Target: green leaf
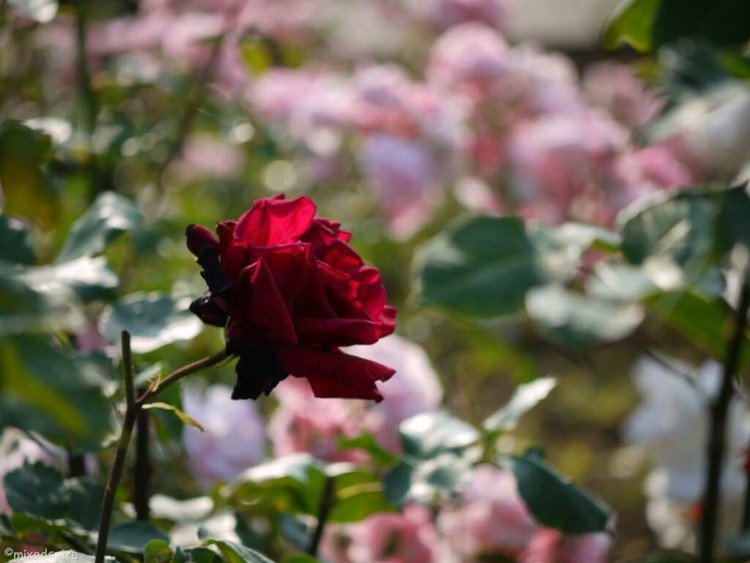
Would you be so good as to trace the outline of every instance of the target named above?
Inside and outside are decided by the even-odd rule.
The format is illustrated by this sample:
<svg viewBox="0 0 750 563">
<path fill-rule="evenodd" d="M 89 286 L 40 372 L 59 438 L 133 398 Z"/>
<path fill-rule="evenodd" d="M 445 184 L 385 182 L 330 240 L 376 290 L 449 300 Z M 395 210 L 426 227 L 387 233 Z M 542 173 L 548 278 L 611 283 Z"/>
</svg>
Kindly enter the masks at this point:
<svg viewBox="0 0 750 563">
<path fill-rule="evenodd" d="M 111 342 L 119 342 L 121 332 L 126 329 L 131 335 L 131 346 L 135 353 L 147 353 L 177 341 L 190 340 L 199 334 L 202 328 L 202 321 L 189 311 L 190 299 L 176 299 L 168 295 L 152 293 L 148 294 L 139 293 L 128 296 L 119 302 L 107 308 L 102 315 L 100 323 L 100 331 Z"/>
<path fill-rule="evenodd" d="M 108 539 L 108 550 L 129 553 L 141 554 L 149 543 L 155 540 L 160 540 L 166 543 L 170 542 L 167 534 L 150 522 L 144 521 L 132 521 L 119 524 L 111 528 Z"/>
<path fill-rule="evenodd" d="M 28 231 L 23 223 L 0 212 L 0 261 L 4 261 L 17 264 L 32 265 L 35 263 L 35 256 L 28 239 Z"/>
<path fill-rule="evenodd" d="M 102 501 L 104 489 L 103 485 L 93 478 L 85 477 L 80 478 L 68 479 L 66 483 L 70 498 L 70 507 L 68 513 L 68 517 L 82 526 L 85 530 L 94 530 L 98 528 Z"/>
<path fill-rule="evenodd" d="M 85 256 L 94 256 L 99 254 L 118 236 L 137 227 L 141 220 L 141 214 L 133 202 L 126 198 L 112 192 L 105 192 L 100 194 L 85 214 L 73 224 L 56 262 L 65 262 Z"/>
<path fill-rule="evenodd" d="M 392 512 L 397 508 L 389 502 L 384 495 L 384 490 L 381 483 L 373 479 L 371 482 L 357 483 L 344 487 L 336 487 L 336 501 L 328 517 L 330 522 L 341 523 L 350 523 L 360 521 L 375 513 Z"/>
<path fill-rule="evenodd" d="M 668 256 L 677 264 L 687 271 L 701 273 L 710 265 L 714 246 L 714 236 L 719 207 L 724 196 L 723 191 L 711 191 L 699 188 L 679 192 L 670 196 L 659 195 L 624 211 L 618 219 L 622 224 L 623 241 L 622 246 L 623 256 L 633 264 L 643 264 L 650 256 L 661 255 Z"/>
<path fill-rule="evenodd" d="M 83 448 L 97 447 L 109 431 L 112 411 L 107 395 L 116 387 L 116 377 L 111 367 L 90 357 L 56 347 L 47 336 L 17 336 L 12 338 L 5 338 L 0 345 L 0 423 L 35 431 L 54 441 Z"/>
<path fill-rule="evenodd" d="M 542 377 L 518 387 L 510 401 L 504 406 L 489 417 L 483 423 L 483 427 L 486 431 L 501 432 L 513 430 L 522 416 L 547 397 L 557 384 L 557 379 L 553 377 Z"/>
<path fill-rule="evenodd" d="M 606 25 L 602 40 L 604 48 L 613 49 L 624 42 L 629 44 L 640 52 L 647 52 L 651 50 L 654 21 L 661 0 L 621 0 L 609 21 Z"/>
<path fill-rule="evenodd" d="M 459 453 L 477 442 L 479 434 L 473 426 L 445 412 L 431 412 L 417 415 L 402 422 L 399 429 L 400 437 L 405 455 L 421 459 L 426 459 L 437 456 L 443 453 Z"/>
<path fill-rule="evenodd" d="M 0 184 L 3 190 L 3 206 L 6 213 L 13 216 L 22 216 L 31 220 L 43 228 L 48 229 L 54 226 L 59 210 L 59 201 L 54 189 L 48 179 L 43 167 L 52 157 L 52 142 L 50 136 L 12 120 L 6 120 L 0 123 Z"/>
<path fill-rule="evenodd" d="M 579 294 L 557 285 L 549 285 L 530 291 L 527 297 L 527 311 L 532 319 L 536 322 L 541 331 L 551 338 L 568 346 L 579 347 L 605 342 L 616 341 L 628 335 L 640 324 L 644 317 L 643 308 L 638 304 L 605 299 L 599 299 Z"/>
<path fill-rule="evenodd" d="M 726 193 L 722 203 L 717 222 L 718 231 L 717 235 L 719 248 L 725 253 L 729 253 L 738 243 L 750 249 L 750 202 L 750 196 L 747 191 L 746 184 L 729 189 Z"/>
<path fill-rule="evenodd" d="M 118 278 L 108 267 L 104 257 L 83 257 L 68 262 L 39 267 L 18 267 L 11 270 L 0 267 L 0 273 L 11 276 L 37 291 L 46 293 L 62 291 L 73 291 L 84 302 L 109 298 L 114 295 L 114 291 L 118 286 Z"/>
<path fill-rule="evenodd" d="M 652 295 L 660 293 L 660 289 L 655 284 L 649 276 L 646 269 L 642 267 L 619 263 L 599 262 L 594 268 L 593 275 L 587 278 L 585 284 L 586 293 L 598 299 L 621 301 L 638 301 Z M 662 283 L 666 281 L 674 286 L 678 284 L 673 275 L 671 280 L 664 280 L 665 270 L 672 264 L 668 262 L 658 274 L 662 279 Z M 681 272 L 676 272 L 675 276 L 681 276 Z"/>
<path fill-rule="evenodd" d="M 391 503 L 401 506 L 408 501 L 430 504 L 442 499 L 448 499 L 454 497 L 465 483 L 471 471 L 473 460 L 466 456 L 462 456 L 451 453 L 445 453 L 426 459 L 420 460 L 410 459 L 402 460 L 391 469 L 384 478 L 385 496 Z"/>
<path fill-rule="evenodd" d="M 177 499 L 161 494 L 156 494 L 151 497 L 149 504 L 153 518 L 170 520 L 174 522 L 180 522 L 189 521 L 194 522 L 206 519 L 214 509 L 214 502 L 210 497 L 204 496 L 183 500 Z"/>
<path fill-rule="evenodd" d="M 419 275 L 422 295 L 427 302 L 460 312 L 481 317 L 489 317 L 515 313 L 522 308 L 526 292 L 541 281 L 533 245 L 527 235 L 522 220 L 510 217 L 482 217 L 466 222 L 429 243 L 422 253 Z"/>
<path fill-rule="evenodd" d="M 382 464 L 387 465 L 393 463 L 397 458 L 394 454 L 382 448 L 371 434 L 366 433 L 352 438 L 344 438 L 338 441 L 338 448 L 341 450 L 362 450 L 368 453 L 373 459 Z"/>
<path fill-rule="evenodd" d="M 273 563 L 273 561 L 262 554 L 245 546 L 230 541 L 211 539 L 204 540 L 204 545 L 213 545 L 219 548 L 225 560 L 229 563 Z"/>
<path fill-rule="evenodd" d="M 168 542 L 160 539 L 155 539 L 148 542 L 144 548 L 143 555 L 144 563 L 171 563 L 173 560 L 173 553 Z"/>
<path fill-rule="evenodd" d="M 509 464 L 517 480 L 519 493 L 528 509 L 539 524 L 556 529 L 569 534 L 581 534 L 605 531 L 612 514 L 611 509 L 602 502 L 557 473 L 536 453 L 531 451 L 521 456 L 510 457 Z"/>
<path fill-rule="evenodd" d="M 26 512 L 51 519 L 61 518 L 67 514 L 71 498 L 69 489 L 66 487 L 63 476 L 55 469 L 40 462 L 25 465 L 6 474 L 3 482 L 6 497 L 11 508 L 16 512 Z"/>
<path fill-rule="evenodd" d="M 174 558 L 174 563 L 224 563 L 223 559 L 220 556 L 210 549 L 205 547 L 197 547 L 184 550 L 178 547 L 176 550 Z"/>
<path fill-rule="evenodd" d="M 0 336 L 33 332 L 50 332 L 60 330 L 73 330 L 83 325 L 85 319 L 80 309 L 77 295 L 68 287 L 57 284 L 35 287 L 19 278 L 18 271 L 0 266 Z"/>
<path fill-rule="evenodd" d="M 245 502 L 256 502 L 261 501 L 274 504 L 278 510 L 295 513 L 316 514 L 323 492 L 326 476 L 324 466 L 310 454 L 293 454 L 267 462 L 249 469 L 236 478 L 233 496 Z"/>
<path fill-rule="evenodd" d="M 734 46 L 738 47 L 750 39 L 750 4 L 745 0 L 661 0 L 657 11 L 652 34 L 652 43 L 656 47 L 675 42 L 684 37 L 705 39 L 718 46 Z"/>
<path fill-rule="evenodd" d="M 732 312 L 727 306 L 716 300 L 710 300 L 691 291 L 660 294 L 647 300 L 648 309 L 679 332 L 698 348 L 708 353 L 716 359 L 722 359 L 726 352 L 726 342 L 731 330 L 732 322 Z"/>
<path fill-rule="evenodd" d="M 186 425 L 194 427 L 205 433 L 205 429 L 199 422 L 192 418 L 176 406 L 161 402 L 154 402 L 143 405 L 143 408 L 147 410 L 152 409 L 158 409 L 172 412 Z"/>
</svg>

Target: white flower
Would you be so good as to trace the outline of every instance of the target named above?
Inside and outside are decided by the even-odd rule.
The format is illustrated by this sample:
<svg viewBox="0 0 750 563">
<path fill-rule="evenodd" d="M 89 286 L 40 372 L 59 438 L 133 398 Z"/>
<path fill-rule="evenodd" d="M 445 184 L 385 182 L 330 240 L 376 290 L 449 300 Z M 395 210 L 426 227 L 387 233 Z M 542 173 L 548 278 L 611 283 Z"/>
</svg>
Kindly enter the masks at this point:
<svg viewBox="0 0 750 563">
<path fill-rule="evenodd" d="M 696 504 L 702 499 L 705 483 L 706 463 L 705 459 L 709 419 L 709 404 L 720 388 L 721 366 L 710 360 L 697 369 L 678 361 L 668 360 L 680 375 L 653 360 L 644 358 L 637 362 L 633 374 L 634 383 L 642 395 L 642 402 L 625 422 L 624 433 L 626 441 L 645 446 L 652 461 L 652 472 L 648 480 L 646 491 L 649 501 L 647 516 L 650 524 L 659 535 L 662 544 L 669 547 L 692 548 L 694 543 L 691 527 L 691 513 L 696 514 Z M 722 500 L 722 530 L 733 531 L 741 510 L 741 501 L 746 485 L 746 476 L 742 466 L 742 452 L 750 438 L 750 409 L 738 398 L 734 398 L 730 406 L 726 454 L 721 484 Z"/>
<path fill-rule="evenodd" d="M 189 425 L 184 428 L 183 439 L 191 471 L 202 486 L 209 487 L 216 482 L 231 480 L 244 470 L 261 461 L 264 449 L 264 426 L 255 403 L 247 401 L 235 401 L 231 399 L 231 390 L 228 386 L 217 384 L 209 387 L 203 392 L 195 386 L 187 386 L 183 393 L 183 410 L 205 428 L 205 433 Z"/>
</svg>

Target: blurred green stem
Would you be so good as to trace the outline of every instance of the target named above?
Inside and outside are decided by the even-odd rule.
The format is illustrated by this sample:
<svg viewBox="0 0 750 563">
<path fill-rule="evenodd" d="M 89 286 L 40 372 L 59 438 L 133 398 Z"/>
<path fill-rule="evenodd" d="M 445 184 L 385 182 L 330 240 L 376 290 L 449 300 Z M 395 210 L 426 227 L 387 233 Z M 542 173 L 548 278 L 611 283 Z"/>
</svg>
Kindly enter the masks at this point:
<svg viewBox="0 0 750 563">
<path fill-rule="evenodd" d="M 742 346 L 744 340 L 750 303 L 750 289 L 746 273 L 741 286 L 739 302 L 735 314 L 733 333 L 728 345 L 723 368 L 721 387 L 718 395 L 711 406 L 710 426 L 707 453 L 707 476 L 700 531 L 700 562 L 705 563 L 712 563 L 718 528 L 721 494 L 720 486 L 726 442 L 728 412 L 733 393 L 733 387 L 736 380 L 741 358 Z"/>
<path fill-rule="evenodd" d="M 138 398 L 136 398 L 132 365 L 132 357 L 130 343 L 130 335 L 127 331 L 123 331 L 121 336 L 122 354 L 122 369 L 125 389 L 126 409 L 115 457 L 104 493 L 98 531 L 98 535 L 95 559 L 95 563 L 103 563 L 106 555 L 108 535 L 116 492 L 120 482 L 122 475 L 128 448 L 137 419 L 145 404 L 163 390 L 184 377 L 205 368 L 219 363 L 228 357 L 226 350 L 180 368 L 162 379 L 156 381 Z"/>
<path fill-rule="evenodd" d="M 89 179 L 89 194 L 92 201 L 103 188 L 100 184 L 100 176 L 98 168 L 98 160 L 95 149 L 94 137 L 97 123 L 98 109 L 98 101 L 92 83 L 88 58 L 87 43 L 89 12 L 89 3 L 83 0 L 79 0 L 75 5 L 76 64 L 79 91 L 84 111 L 84 123 L 87 141 L 88 160 L 87 164 Z"/>
<path fill-rule="evenodd" d="M 327 477 L 317 516 L 317 522 L 307 553 L 312 556 L 316 557 L 318 550 L 329 514 L 335 504 L 336 500 L 335 486 L 333 477 Z"/>
</svg>

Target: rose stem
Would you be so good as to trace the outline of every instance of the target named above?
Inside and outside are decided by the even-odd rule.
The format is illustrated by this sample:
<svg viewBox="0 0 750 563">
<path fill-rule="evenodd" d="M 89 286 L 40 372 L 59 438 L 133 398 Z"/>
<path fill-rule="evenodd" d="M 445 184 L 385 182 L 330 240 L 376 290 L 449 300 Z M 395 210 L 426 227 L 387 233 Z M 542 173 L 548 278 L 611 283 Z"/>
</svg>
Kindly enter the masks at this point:
<svg viewBox="0 0 750 563">
<path fill-rule="evenodd" d="M 150 415 L 148 411 L 140 408 L 136 420 L 136 431 L 135 458 L 133 476 L 133 502 L 137 520 L 148 521 L 150 517 L 149 501 L 150 499 L 150 479 L 151 475 L 149 442 L 150 426 Z"/>
<path fill-rule="evenodd" d="M 130 334 L 126 331 L 122 331 L 122 369 L 124 381 L 126 402 L 126 409 L 124 418 L 115 456 L 103 497 L 96 550 L 95 563 L 103 563 L 106 553 L 108 534 L 114 502 L 115 494 L 121 478 L 127 451 L 138 414 L 146 402 L 173 383 L 190 374 L 220 362 L 229 356 L 225 349 L 218 353 L 182 367 L 152 385 L 136 400 L 132 369 L 132 356 L 130 346 Z"/>
<path fill-rule="evenodd" d="M 734 321 L 734 330 L 727 348 L 724 364 L 720 392 L 712 404 L 708 445 L 707 450 L 707 476 L 700 531 L 700 562 L 711 563 L 716 540 L 717 524 L 721 492 L 720 485 L 726 437 L 726 430 L 729 406 L 733 393 L 733 387 L 739 367 L 743 342 L 747 325 L 747 318 L 750 307 L 750 287 L 746 276 L 741 287 L 741 293 Z"/>
<path fill-rule="evenodd" d="M 327 477 L 317 516 L 317 522 L 307 553 L 315 558 L 317 554 L 319 546 L 329 514 L 335 503 L 335 496 L 334 479 L 331 477 Z"/>
</svg>

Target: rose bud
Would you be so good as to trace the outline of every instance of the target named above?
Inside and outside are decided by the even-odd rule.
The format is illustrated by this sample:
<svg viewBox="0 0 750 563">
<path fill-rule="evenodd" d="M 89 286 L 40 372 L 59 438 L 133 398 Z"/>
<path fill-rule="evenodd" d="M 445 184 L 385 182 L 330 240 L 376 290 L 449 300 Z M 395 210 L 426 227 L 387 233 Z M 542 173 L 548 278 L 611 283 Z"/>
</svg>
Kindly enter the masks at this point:
<svg viewBox="0 0 750 563">
<path fill-rule="evenodd" d="M 352 234 L 341 229 L 338 223 L 314 216 L 317 209 L 311 199 L 304 196 L 290 200 L 278 196 L 259 200 L 237 221 L 223 221 L 217 227 L 218 238 L 202 226 L 190 225 L 186 231 L 188 248 L 196 256 L 209 291 L 192 303 L 191 310 L 208 324 L 225 327 L 228 352 L 239 357 L 236 367 L 238 380 L 232 395 L 235 399 L 256 399 L 262 392 L 267 394 L 287 375 L 306 378 L 317 397 L 359 398 L 380 401 L 382 397 L 375 384 L 392 376 L 395 370 L 372 361 L 344 353 L 339 347 L 372 344 L 394 331 L 396 310 L 386 304 L 386 292 L 377 269 L 366 265 L 348 243 Z"/>
</svg>

